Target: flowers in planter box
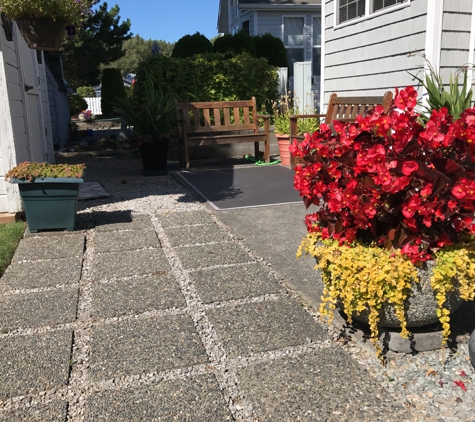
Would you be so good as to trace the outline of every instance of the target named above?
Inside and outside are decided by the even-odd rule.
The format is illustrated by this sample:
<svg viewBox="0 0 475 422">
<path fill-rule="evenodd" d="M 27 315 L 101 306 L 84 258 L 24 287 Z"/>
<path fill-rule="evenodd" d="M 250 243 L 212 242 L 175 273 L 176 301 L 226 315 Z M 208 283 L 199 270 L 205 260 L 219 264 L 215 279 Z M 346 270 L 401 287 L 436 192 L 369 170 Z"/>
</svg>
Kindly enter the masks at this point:
<svg viewBox="0 0 475 422">
<path fill-rule="evenodd" d="M 96 115 L 91 112 L 93 111 L 89 110 L 82 110 L 80 114 L 78 116 L 79 120 L 83 121 L 84 122 L 90 122 L 96 119 Z"/>
<path fill-rule="evenodd" d="M 33 182 L 37 178 L 82 178 L 85 168 L 85 164 L 50 164 L 43 162 L 22 162 L 8 171 L 5 177 L 6 181 L 10 182 L 14 179 Z"/>
<path fill-rule="evenodd" d="M 394 304 L 402 327 L 402 335 L 406 335 L 404 315 L 404 303 L 410 293 L 410 283 L 417 277 L 407 264 L 420 265 L 425 261 L 435 259 L 436 264 L 431 282 L 439 308 L 437 312 L 444 331 L 444 342 L 450 332 L 448 311 L 444 306 L 448 292 L 458 290 L 462 299 L 471 300 L 475 295 L 475 252 L 473 238 L 475 234 L 475 108 L 466 109 L 456 121 L 445 108 L 434 110 L 424 127 L 415 111 L 417 92 L 410 86 L 400 91 L 396 89 L 394 104 L 387 114 L 380 105 L 364 117 L 358 116 L 355 123 L 333 122 L 333 130 L 326 124 L 322 124 L 319 131 L 307 136 L 300 144 L 295 140 L 290 149 L 293 155 L 305 158 L 305 164 L 296 166 L 294 184 L 308 209 L 311 204 L 318 206 L 318 211 L 306 216 L 305 222 L 309 233 L 300 248 L 314 255 L 319 261 L 325 286 L 322 313 L 329 315 L 329 311 L 340 299 L 348 315 L 370 308 L 369 320 L 373 342 L 377 342 L 377 327 L 381 306 L 385 303 Z M 343 272 L 351 265 L 352 260 L 363 260 L 372 271 Z M 359 254 L 348 255 L 347 249 L 365 247 L 369 255 Z M 388 252 L 378 256 L 368 251 L 372 248 L 379 248 Z M 316 243 L 322 241 L 327 252 L 317 251 Z M 384 281 L 391 276 L 395 284 Z"/>
</svg>

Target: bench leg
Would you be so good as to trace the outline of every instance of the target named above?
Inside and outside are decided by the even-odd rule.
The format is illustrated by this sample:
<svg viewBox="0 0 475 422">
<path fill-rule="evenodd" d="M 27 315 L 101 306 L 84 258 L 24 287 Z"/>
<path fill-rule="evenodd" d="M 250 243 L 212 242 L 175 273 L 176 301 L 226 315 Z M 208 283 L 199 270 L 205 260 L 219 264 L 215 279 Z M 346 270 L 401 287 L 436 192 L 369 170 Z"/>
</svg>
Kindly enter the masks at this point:
<svg viewBox="0 0 475 422">
<path fill-rule="evenodd" d="M 265 142 L 264 147 L 264 159 L 266 163 L 269 163 L 270 161 L 270 143 L 269 136 Z"/>
</svg>

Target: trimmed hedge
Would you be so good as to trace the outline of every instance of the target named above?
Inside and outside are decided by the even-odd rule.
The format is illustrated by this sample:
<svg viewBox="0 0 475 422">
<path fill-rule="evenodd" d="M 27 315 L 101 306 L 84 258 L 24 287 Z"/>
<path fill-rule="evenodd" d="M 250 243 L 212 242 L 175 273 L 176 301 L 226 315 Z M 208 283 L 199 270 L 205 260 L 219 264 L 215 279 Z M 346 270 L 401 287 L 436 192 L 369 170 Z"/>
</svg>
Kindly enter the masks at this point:
<svg viewBox="0 0 475 422">
<path fill-rule="evenodd" d="M 268 33 L 262 35 L 254 37 L 253 36 L 256 50 L 256 57 L 261 57 L 266 58 L 269 64 L 273 66 L 280 67 L 288 67 L 287 51 L 281 39 L 275 37 Z"/>
<path fill-rule="evenodd" d="M 120 69 L 114 68 L 106 68 L 103 72 L 101 91 L 101 103 L 102 117 L 107 118 L 115 116 L 113 109 L 113 104 L 119 99 L 125 99 L 127 97 Z"/>
<path fill-rule="evenodd" d="M 277 74 L 274 67 L 269 65 L 265 59 L 251 57 L 245 54 L 226 59 L 220 54 L 206 54 L 183 59 L 171 58 L 161 55 L 149 57 L 142 61 L 137 71 L 136 83 L 134 93 L 134 98 L 138 103 L 143 96 L 141 80 L 146 74 L 150 74 L 162 92 L 171 92 L 177 100 L 182 102 L 199 101 L 225 101 L 250 99 L 254 95 L 260 109 L 265 108 L 267 112 L 271 113 L 273 102 L 278 98 L 277 87 Z"/>
<path fill-rule="evenodd" d="M 239 31 L 233 35 L 234 34 L 225 34 L 217 38 L 214 43 L 214 52 L 217 53 L 225 54 L 227 57 L 230 56 L 247 53 L 253 57 L 260 57 L 256 55 L 256 49 L 255 38 L 246 33 L 247 32 Z"/>
<path fill-rule="evenodd" d="M 203 35 L 198 32 L 193 35 L 186 35 L 179 39 L 176 43 L 173 49 L 171 57 L 176 58 L 184 58 L 191 57 L 196 54 L 202 54 L 209 53 L 213 52 L 213 46 L 211 42 Z"/>
<path fill-rule="evenodd" d="M 83 86 L 77 88 L 76 92 L 83 97 L 96 97 L 96 92 L 93 87 L 89 86 Z"/>
</svg>

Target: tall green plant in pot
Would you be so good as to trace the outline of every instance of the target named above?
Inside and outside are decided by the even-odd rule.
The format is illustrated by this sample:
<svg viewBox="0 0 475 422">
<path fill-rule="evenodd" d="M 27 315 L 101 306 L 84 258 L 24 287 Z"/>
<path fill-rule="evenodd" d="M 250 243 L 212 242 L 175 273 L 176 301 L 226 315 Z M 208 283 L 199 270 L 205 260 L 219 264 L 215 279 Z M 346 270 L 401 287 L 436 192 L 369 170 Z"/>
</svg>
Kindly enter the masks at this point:
<svg viewBox="0 0 475 422">
<path fill-rule="evenodd" d="M 15 21 L 23 37 L 30 48 L 41 50 L 59 50 L 66 30 L 72 36 L 81 25 L 85 18 L 92 13 L 90 8 L 100 0 L 0 0 L 0 6 L 2 13 L 4 13 L 8 19 Z"/>
<path fill-rule="evenodd" d="M 163 175 L 168 173 L 167 166 L 167 159 L 169 144 L 169 133 L 176 128 L 174 119 L 175 109 L 175 103 L 172 95 L 168 93 L 164 94 L 157 88 L 155 83 L 149 74 L 146 74 L 144 78 L 136 81 L 136 84 L 144 84 L 141 88 L 141 97 L 134 96 L 116 101 L 113 108 L 118 115 L 126 120 L 127 124 L 133 128 L 133 132 L 129 138 L 129 142 L 138 148 L 141 155 L 144 168 L 144 175 Z"/>
</svg>

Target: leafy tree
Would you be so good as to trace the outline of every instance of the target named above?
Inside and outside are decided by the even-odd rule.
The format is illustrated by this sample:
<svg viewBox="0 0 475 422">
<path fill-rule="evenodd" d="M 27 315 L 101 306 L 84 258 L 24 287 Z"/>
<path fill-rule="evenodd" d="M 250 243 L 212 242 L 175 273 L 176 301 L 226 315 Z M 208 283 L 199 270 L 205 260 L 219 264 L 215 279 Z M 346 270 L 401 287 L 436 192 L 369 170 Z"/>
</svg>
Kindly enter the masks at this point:
<svg viewBox="0 0 475 422">
<path fill-rule="evenodd" d="M 176 43 L 173 50 L 171 57 L 176 58 L 182 58 L 191 57 L 196 54 L 213 53 L 213 46 L 209 40 L 203 35 L 197 32 L 193 35 L 186 35 L 179 39 Z"/>
<path fill-rule="evenodd" d="M 119 68 L 123 77 L 124 76 L 129 73 L 136 73 L 137 66 L 142 60 L 151 55 L 151 51 L 153 44 L 155 41 L 151 39 L 147 40 L 143 39 L 140 35 L 136 35 L 132 38 L 127 40 L 123 43 L 124 56 L 117 60 L 106 65 L 101 65 L 101 71 L 105 68 Z M 168 43 L 165 41 L 159 40 L 161 41 L 156 41 L 160 48 L 160 54 L 170 56 L 173 49 L 173 44 Z"/>
<path fill-rule="evenodd" d="M 254 39 L 256 50 L 256 56 L 266 58 L 269 64 L 273 66 L 280 67 L 288 67 L 287 55 L 287 51 L 281 39 L 273 36 L 269 33 L 264 34 L 259 36 L 253 37 Z"/>
<path fill-rule="evenodd" d="M 64 47 L 65 55 L 63 60 L 65 77 L 72 87 L 95 85 L 99 83 L 101 69 L 100 64 L 105 65 L 119 59 L 125 54 L 123 48 L 123 42 L 131 38 L 132 34 L 129 32 L 131 24 L 129 19 L 120 23 L 121 18 L 119 15 L 119 7 L 117 4 L 109 10 L 107 3 L 103 3 L 96 12 L 85 21 L 84 28 L 74 36 L 67 39 Z"/>
</svg>

